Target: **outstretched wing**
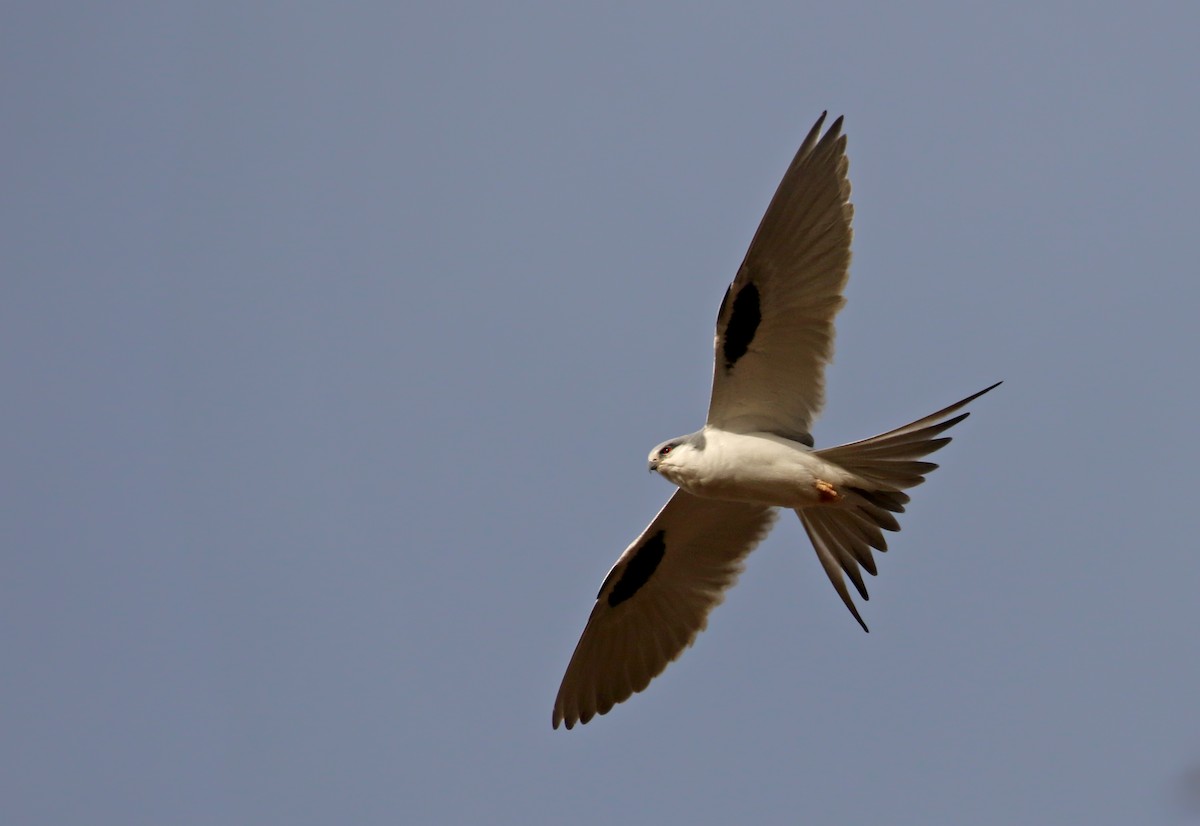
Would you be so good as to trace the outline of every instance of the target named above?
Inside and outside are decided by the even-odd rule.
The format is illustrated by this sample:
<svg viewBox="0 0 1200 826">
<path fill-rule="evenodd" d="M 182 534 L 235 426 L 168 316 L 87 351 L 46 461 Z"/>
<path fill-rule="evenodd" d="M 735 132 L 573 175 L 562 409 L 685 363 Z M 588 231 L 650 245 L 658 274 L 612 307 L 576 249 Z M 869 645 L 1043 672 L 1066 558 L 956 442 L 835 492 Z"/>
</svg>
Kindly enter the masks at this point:
<svg viewBox="0 0 1200 826">
<path fill-rule="evenodd" d="M 678 490 L 639 538 L 629 546 L 605 578 L 586 626 L 574 652 L 555 701 L 552 720 L 555 729 L 563 721 L 569 730 L 577 722 L 585 723 L 642 690 L 689 646 L 706 625 L 707 617 L 739 575 L 744 557 L 766 536 L 777 514 L 772 507 L 700 498 Z"/>
<path fill-rule="evenodd" d="M 719 310 L 716 328 L 714 378 L 707 422 L 712 425 L 737 432 L 771 432 L 811 444 L 810 425 L 824 404 L 824 367 L 832 359 L 835 316 L 844 303 L 842 292 L 848 277 L 853 214 L 840 116 L 822 137 L 820 131 L 826 116 L 822 114 L 804 141 L 780 183 Z"/>
</svg>

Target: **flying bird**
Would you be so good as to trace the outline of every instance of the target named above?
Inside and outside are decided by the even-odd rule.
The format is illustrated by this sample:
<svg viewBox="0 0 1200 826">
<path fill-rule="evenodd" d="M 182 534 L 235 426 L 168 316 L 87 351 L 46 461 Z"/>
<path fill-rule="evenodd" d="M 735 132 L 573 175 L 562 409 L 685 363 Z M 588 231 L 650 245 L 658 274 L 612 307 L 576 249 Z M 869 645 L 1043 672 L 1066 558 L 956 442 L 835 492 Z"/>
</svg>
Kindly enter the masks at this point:
<svg viewBox="0 0 1200 826">
<path fill-rule="evenodd" d="M 648 456 L 649 467 L 679 488 L 608 573 L 565 674 L 553 708 L 552 726 L 583 724 L 642 690 L 692 643 L 739 574 L 745 557 L 767 535 L 781 507 L 796 512 L 832 585 L 854 618 L 867 630 L 846 586 L 847 577 L 864 601 L 869 597 L 861 573 L 877 574 L 872 549 L 886 551 L 885 531 L 899 531 L 897 516 L 910 500 L 906 492 L 938 466 L 923 459 L 952 440 L 943 433 L 970 415 L 960 410 L 1000 382 L 930 415 L 866 440 L 816 450 L 809 429 L 824 403 L 824 367 L 832 358 L 835 316 L 843 305 L 851 253 L 853 210 L 841 116 L 822 134 L 824 112 L 801 144 L 770 203 L 717 315 L 712 395 L 704 428 L 657 445 Z"/>
</svg>

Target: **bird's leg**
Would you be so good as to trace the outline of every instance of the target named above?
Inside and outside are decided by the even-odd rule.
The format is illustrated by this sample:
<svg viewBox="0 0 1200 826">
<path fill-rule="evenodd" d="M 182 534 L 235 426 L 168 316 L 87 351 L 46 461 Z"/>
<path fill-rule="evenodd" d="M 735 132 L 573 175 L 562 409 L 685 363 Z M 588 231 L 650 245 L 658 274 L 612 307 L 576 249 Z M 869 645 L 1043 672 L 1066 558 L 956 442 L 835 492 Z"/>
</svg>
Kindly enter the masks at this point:
<svg viewBox="0 0 1200 826">
<path fill-rule="evenodd" d="M 824 504 L 832 504 L 837 502 L 842 498 L 832 483 L 821 479 L 817 479 L 815 485 L 818 500 Z"/>
</svg>

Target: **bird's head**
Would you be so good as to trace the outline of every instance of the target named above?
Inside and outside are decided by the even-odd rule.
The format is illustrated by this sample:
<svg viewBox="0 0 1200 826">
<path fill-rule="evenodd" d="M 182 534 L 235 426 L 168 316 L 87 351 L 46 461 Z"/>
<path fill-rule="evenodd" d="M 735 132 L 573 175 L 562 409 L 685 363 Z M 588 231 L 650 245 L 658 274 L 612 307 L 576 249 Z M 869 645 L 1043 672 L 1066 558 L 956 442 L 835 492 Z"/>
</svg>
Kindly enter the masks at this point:
<svg viewBox="0 0 1200 826">
<path fill-rule="evenodd" d="M 650 472 L 658 472 L 669 480 L 679 484 L 675 476 L 687 461 L 690 453 L 703 447 L 703 437 L 697 433 L 668 440 L 656 446 L 650 453 L 648 457 L 648 464 Z"/>
</svg>

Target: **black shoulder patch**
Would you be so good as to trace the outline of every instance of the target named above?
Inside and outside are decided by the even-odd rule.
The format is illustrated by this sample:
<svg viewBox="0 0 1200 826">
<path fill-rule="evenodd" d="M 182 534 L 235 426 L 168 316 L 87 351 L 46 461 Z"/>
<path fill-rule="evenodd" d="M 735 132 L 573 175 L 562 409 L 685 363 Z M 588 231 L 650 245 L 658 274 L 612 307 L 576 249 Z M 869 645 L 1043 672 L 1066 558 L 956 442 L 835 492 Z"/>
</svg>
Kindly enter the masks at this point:
<svg viewBox="0 0 1200 826">
<path fill-rule="evenodd" d="M 760 308 L 759 291 L 751 281 L 741 288 L 734 299 L 732 311 L 725 329 L 722 348 L 726 369 L 730 369 L 747 351 L 753 340 L 761 319 Z"/>
<path fill-rule="evenodd" d="M 614 607 L 634 596 L 649 579 L 660 563 L 665 553 L 664 531 L 660 530 L 649 538 L 637 549 L 629 560 L 622 575 L 609 595 L 608 600 L 610 607 Z"/>
</svg>

